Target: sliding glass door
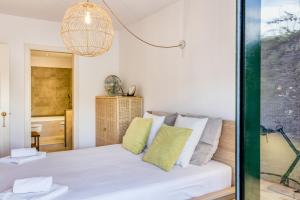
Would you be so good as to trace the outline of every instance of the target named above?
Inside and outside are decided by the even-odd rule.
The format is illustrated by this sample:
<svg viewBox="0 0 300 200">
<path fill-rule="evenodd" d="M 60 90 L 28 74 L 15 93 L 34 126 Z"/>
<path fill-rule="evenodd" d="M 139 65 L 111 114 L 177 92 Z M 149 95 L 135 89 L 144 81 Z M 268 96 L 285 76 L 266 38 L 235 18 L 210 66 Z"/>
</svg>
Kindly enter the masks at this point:
<svg viewBox="0 0 300 200">
<path fill-rule="evenodd" d="M 238 81 L 239 85 L 238 118 L 238 170 L 237 199 L 257 200 L 300 199 L 300 83 L 300 0 L 244 0 L 239 2 L 238 45 Z"/>
</svg>

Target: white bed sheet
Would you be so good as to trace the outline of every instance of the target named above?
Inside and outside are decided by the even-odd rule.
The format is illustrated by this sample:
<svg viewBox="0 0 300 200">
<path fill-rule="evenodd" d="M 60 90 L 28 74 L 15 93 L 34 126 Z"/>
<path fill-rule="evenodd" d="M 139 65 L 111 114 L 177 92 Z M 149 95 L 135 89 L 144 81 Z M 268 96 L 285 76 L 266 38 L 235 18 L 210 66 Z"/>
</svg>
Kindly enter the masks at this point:
<svg viewBox="0 0 300 200">
<path fill-rule="evenodd" d="M 199 166 L 191 165 L 185 168 L 175 166 L 172 171 L 166 172 L 148 163 L 143 162 L 140 156 L 136 156 L 122 148 L 121 145 L 111 145 L 109 146 L 78 150 L 65 152 L 49 153 L 46 159 L 36 161 L 18 166 L 10 164 L 0 164 L 0 191 L 4 191 L 12 187 L 14 179 L 19 179 L 40 176 L 53 176 L 54 183 L 69 186 L 69 192 L 58 198 L 60 200 L 117 200 L 115 199 L 130 200 L 140 199 L 147 200 L 172 200 L 180 200 L 187 199 L 230 187 L 231 183 L 231 168 L 224 164 L 215 161 L 211 161 L 207 164 L 203 166 Z"/>
</svg>

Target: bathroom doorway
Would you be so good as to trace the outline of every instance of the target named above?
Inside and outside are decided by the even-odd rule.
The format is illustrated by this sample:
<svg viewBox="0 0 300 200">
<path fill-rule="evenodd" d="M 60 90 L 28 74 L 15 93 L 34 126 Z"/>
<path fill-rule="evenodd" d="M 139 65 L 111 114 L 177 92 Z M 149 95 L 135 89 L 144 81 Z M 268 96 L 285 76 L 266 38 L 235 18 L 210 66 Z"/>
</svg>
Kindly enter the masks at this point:
<svg viewBox="0 0 300 200">
<path fill-rule="evenodd" d="M 73 103 L 72 99 L 73 93 L 73 54 L 68 53 L 47 51 L 35 50 L 30 50 L 31 93 L 31 141 L 32 147 L 36 147 L 41 151 L 52 152 L 69 150 L 73 149 Z"/>
</svg>

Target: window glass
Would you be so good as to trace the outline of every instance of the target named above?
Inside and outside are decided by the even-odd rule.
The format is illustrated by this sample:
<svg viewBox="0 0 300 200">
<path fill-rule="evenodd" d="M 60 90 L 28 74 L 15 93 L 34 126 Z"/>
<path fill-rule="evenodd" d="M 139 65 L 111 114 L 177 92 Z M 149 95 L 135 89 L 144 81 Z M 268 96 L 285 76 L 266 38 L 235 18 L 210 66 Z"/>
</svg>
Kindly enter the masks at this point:
<svg viewBox="0 0 300 200">
<path fill-rule="evenodd" d="M 262 200 L 272 196 L 272 200 L 281 199 L 300 199 L 300 159 L 299 155 L 300 147 L 300 0 L 262 0 L 261 15 L 261 139 L 261 190 Z"/>
</svg>

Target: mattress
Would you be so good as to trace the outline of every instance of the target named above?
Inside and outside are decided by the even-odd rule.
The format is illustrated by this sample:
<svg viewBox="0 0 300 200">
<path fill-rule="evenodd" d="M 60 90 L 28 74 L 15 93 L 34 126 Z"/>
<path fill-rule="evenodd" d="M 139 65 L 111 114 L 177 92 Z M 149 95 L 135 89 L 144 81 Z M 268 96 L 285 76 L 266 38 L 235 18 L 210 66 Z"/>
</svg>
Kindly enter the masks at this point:
<svg viewBox="0 0 300 200">
<path fill-rule="evenodd" d="M 112 145 L 108 146 L 86 149 L 63 152 L 49 153 L 46 159 L 36 161 L 22 165 L 0 164 L 0 192 L 9 189 L 12 185 L 15 179 L 26 178 L 40 176 L 52 176 L 55 183 L 69 186 L 69 191 L 57 200 L 117 200 L 115 199 L 130 200 L 140 199 L 147 200 L 169 200 L 183 200 L 228 188 L 231 184 L 231 168 L 224 164 L 215 161 L 211 161 L 207 164 L 202 166 L 191 165 L 185 168 L 175 166 L 170 172 L 166 172 L 157 167 L 142 161 L 142 155 L 137 156 L 123 149 L 121 145 Z"/>
</svg>

